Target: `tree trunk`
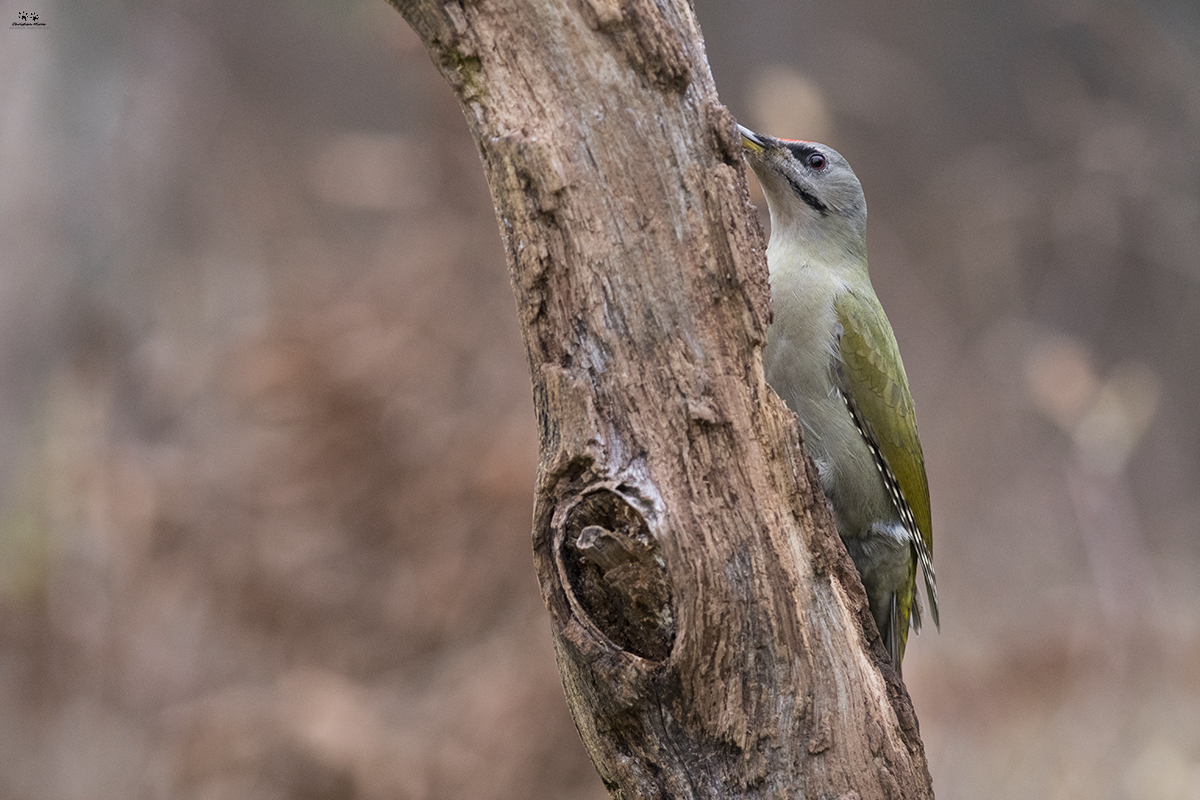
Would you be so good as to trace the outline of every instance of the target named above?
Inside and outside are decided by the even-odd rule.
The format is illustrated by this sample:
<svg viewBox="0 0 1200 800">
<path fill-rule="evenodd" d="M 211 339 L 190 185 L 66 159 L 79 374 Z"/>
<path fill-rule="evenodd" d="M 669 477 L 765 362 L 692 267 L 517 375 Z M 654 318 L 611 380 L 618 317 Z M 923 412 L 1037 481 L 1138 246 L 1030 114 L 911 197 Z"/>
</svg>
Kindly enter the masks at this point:
<svg viewBox="0 0 1200 800">
<path fill-rule="evenodd" d="M 749 202 L 734 120 L 717 99 L 696 21 L 687 0 L 481 0 L 463 3 L 392 0 L 419 35 L 460 100 L 483 160 L 498 214 L 531 368 L 541 440 L 533 537 L 536 562 L 567 698 L 582 739 L 613 798 L 932 798 L 930 779 L 909 696 L 888 664 L 852 563 L 839 542 L 810 463 L 802 454 L 795 418 L 765 383 L 761 355 L 770 315 L 762 235 Z"/>
</svg>

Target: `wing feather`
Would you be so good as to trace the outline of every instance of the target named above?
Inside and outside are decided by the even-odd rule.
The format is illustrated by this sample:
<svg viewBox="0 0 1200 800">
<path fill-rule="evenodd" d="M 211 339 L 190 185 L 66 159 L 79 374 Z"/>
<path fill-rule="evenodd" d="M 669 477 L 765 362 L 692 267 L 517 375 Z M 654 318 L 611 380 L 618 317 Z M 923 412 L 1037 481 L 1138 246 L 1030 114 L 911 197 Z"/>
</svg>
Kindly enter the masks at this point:
<svg viewBox="0 0 1200 800">
<path fill-rule="evenodd" d="M 835 299 L 835 309 L 842 332 L 838 347 L 841 364 L 838 380 L 852 413 L 872 448 L 897 510 L 910 533 L 924 579 L 932 620 L 940 628 L 935 575 L 932 564 L 932 525 L 928 484 L 908 381 L 890 324 L 873 293 L 865 296 L 851 290 Z M 919 628 L 915 593 L 909 593 L 909 597 L 900 599 L 902 620 L 914 617 Z M 900 633 L 902 642 L 906 637 L 906 630 Z"/>
</svg>

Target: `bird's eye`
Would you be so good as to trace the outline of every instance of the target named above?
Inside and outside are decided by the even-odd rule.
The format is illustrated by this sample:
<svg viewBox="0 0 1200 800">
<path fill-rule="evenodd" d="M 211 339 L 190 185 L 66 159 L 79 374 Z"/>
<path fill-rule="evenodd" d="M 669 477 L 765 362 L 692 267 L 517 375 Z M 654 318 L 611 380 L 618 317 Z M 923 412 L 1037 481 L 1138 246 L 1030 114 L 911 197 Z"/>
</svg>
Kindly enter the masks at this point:
<svg viewBox="0 0 1200 800">
<path fill-rule="evenodd" d="M 806 160 L 807 165 L 812 169 L 818 171 L 823 170 L 826 165 L 826 159 L 821 153 L 811 153 Z"/>
</svg>

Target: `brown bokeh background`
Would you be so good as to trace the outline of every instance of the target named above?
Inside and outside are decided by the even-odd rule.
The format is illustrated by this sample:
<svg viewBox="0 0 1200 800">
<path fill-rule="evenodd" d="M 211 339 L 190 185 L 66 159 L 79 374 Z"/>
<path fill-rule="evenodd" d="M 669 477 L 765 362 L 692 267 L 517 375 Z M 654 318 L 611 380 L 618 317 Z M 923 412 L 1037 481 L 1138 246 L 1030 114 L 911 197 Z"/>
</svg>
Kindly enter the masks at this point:
<svg viewBox="0 0 1200 800">
<path fill-rule="evenodd" d="M 0 798 L 71 800 L 146 798 L 464 799 L 605 797 L 568 718 L 530 558 L 529 526 L 536 447 L 528 374 L 487 188 L 459 109 L 414 36 L 384 0 L 5 2 L 5 25 L 34 10 L 47 27 L 4 31 L 0 67 Z M 721 98 L 742 122 L 771 134 L 828 141 L 852 161 L 868 193 L 873 279 L 899 336 L 918 409 L 932 489 L 944 629 L 913 640 L 905 666 L 939 797 L 1200 799 L 1200 8 L 1192 1 L 1015 0 L 970 4 L 696 0 Z"/>
</svg>

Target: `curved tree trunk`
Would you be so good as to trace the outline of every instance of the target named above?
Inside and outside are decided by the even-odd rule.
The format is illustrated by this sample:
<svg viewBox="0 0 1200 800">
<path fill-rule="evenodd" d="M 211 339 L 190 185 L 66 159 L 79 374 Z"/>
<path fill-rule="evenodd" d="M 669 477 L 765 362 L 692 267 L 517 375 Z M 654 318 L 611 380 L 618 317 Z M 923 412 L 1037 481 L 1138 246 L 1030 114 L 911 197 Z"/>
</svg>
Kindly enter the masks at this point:
<svg viewBox="0 0 1200 800">
<path fill-rule="evenodd" d="M 762 237 L 748 198 L 734 121 L 717 99 L 696 21 L 686 0 L 485 0 L 463 3 L 392 0 L 421 38 L 461 102 L 484 163 L 500 222 L 531 368 L 540 436 L 540 459 L 533 533 L 536 567 L 548 609 L 567 698 L 584 743 L 614 798 L 931 798 L 930 778 L 908 695 L 887 662 L 856 574 L 840 542 L 800 444 L 795 418 L 765 383 L 761 355 L 770 313 Z"/>
</svg>

